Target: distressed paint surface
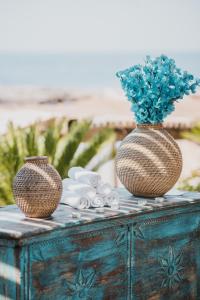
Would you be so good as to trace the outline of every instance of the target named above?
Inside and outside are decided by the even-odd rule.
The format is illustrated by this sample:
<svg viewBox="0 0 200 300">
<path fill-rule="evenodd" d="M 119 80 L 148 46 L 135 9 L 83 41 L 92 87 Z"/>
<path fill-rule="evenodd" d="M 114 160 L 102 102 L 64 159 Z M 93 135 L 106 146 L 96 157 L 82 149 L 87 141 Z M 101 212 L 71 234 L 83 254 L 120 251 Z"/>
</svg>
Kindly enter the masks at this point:
<svg viewBox="0 0 200 300">
<path fill-rule="evenodd" d="M 200 299 L 200 193 L 187 193 L 178 199 L 167 197 L 163 203 L 157 203 L 151 199 L 147 199 L 147 203 L 141 206 L 140 198 L 134 197 L 124 190 L 121 190 L 120 208 L 119 212 L 106 207 L 104 214 L 99 214 L 90 209 L 81 211 L 81 219 L 73 219 L 71 215 L 74 209 L 66 206 L 60 206 L 51 220 L 27 219 L 21 214 L 16 206 L 12 206 L 0 209 L 0 300 L 34 300 L 59 299 L 76 300 L 80 299 L 89 300 L 172 300 L 189 300 Z"/>
<path fill-rule="evenodd" d="M 0 299 L 3 300 L 17 299 L 17 294 L 19 300 L 20 277 L 19 274 L 19 270 L 16 263 L 15 251 L 12 248 L 0 247 Z"/>
<path fill-rule="evenodd" d="M 136 300 L 147 299 L 151 300 L 155 299 L 166 300 L 189 300 L 200 299 L 199 275 L 200 269 L 197 260 L 199 256 L 200 232 L 200 213 L 192 214 L 179 215 L 171 217 L 150 219 L 140 224 L 143 230 L 143 238 L 134 236 L 134 225 L 132 231 L 133 240 L 132 253 L 133 258 L 132 263 L 132 299 Z"/>
<path fill-rule="evenodd" d="M 30 280 L 31 292 L 30 299 L 50 299 L 54 300 L 67 299 L 121 299 L 127 299 L 128 289 L 128 274 L 127 265 L 128 257 L 127 253 L 128 245 L 128 232 L 126 227 L 116 229 L 108 229 L 100 232 L 96 231 L 88 234 L 87 232 L 67 237 L 65 240 L 59 239 L 34 245 L 30 247 Z"/>
</svg>

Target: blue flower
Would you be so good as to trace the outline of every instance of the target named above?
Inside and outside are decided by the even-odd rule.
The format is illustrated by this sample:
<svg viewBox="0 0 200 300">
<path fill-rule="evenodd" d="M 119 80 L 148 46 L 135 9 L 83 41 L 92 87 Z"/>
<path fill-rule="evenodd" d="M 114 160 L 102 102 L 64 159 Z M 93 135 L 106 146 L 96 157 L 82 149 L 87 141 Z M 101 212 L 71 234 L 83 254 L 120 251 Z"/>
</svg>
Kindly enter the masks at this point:
<svg viewBox="0 0 200 300">
<path fill-rule="evenodd" d="M 200 79 L 196 79 L 193 75 L 177 67 L 174 60 L 162 54 L 160 57 L 152 58 L 149 56 L 146 57 L 145 65 L 136 65 L 122 71 L 117 72 L 116 76 L 120 79 L 122 87 L 128 99 L 132 103 L 131 109 L 135 114 L 137 123 L 150 123 L 154 124 L 163 122 L 164 118 L 174 110 L 174 103 L 177 99 L 181 99 L 186 95 L 196 92 L 196 88 L 200 85 Z"/>
</svg>

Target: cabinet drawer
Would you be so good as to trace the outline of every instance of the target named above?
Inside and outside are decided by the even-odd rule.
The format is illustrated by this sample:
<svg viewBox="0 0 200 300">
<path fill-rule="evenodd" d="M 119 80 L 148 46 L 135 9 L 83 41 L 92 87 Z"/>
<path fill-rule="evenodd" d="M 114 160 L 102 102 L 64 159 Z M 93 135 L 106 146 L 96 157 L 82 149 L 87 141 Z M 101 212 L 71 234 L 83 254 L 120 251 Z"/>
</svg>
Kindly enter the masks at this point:
<svg viewBox="0 0 200 300">
<path fill-rule="evenodd" d="M 140 223 L 133 224 L 132 229 L 132 247 L 131 276 L 132 280 L 131 287 L 133 300 L 185 300 L 200 299 L 200 222 L 200 216 L 196 213 L 189 213 L 187 214 L 181 214 L 167 217 L 153 218 Z"/>
<path fill-rule="evenodd" d="M 119 299 L 123 300 L 127 299 L 128 287 L 128 272 L 127 268 L 128 264 L 128 231 L 126 226 L 119 228 L 76 234 L 67 237 L 44 242 L 30 246 L 29 252 L 30 256 L 29 282 L 30 292 L 30 299 L 46 299 L 50 300 L 79 299 L 113 299 Z"/>
</svg>

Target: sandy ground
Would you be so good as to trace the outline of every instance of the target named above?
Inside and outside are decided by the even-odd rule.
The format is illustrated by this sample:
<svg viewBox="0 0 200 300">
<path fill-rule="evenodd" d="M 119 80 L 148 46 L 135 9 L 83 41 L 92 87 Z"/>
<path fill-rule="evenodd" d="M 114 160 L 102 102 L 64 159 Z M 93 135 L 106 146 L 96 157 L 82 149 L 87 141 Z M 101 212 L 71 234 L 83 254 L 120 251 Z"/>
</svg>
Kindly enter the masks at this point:
<svg viewBox="0 0 200 300">
<path fill-rule="evenodd" d="M 28 87 L 24 88 L 10 87 L 0 87 L 0 132 L 5 131 L 6 125 L 9 120 L 13 121 L 18 125 L 24 126 L 36 120 L 44 120 L 54 116 L 66 116 L 70 118 L 90 118 L 94 119 L 96 123 L 103 123 L 106 121 L 113 121 L 111 120 L 122 122 L 133 120 L 133 115 L 130 109 L 130 104 L 125 98 L 121 91 L 117 91 L 109 89 L 100 91 L 79 91 L 68 91 L 64 89 L 47 89 Z M 165 122 L 172 122 L 191 123 L 200 120 L 200 95 L 197 96 L 187 97 L 181 102 L 176 104 L 176 110 Z"/>
</svg>

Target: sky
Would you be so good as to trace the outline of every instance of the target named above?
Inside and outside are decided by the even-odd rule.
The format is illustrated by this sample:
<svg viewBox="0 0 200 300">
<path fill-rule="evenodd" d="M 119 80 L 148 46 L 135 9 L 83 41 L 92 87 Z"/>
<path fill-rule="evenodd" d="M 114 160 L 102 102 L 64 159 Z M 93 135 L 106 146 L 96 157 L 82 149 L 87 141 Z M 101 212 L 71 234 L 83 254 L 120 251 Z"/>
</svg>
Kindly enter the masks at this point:
<svg viewBox="0 0 200 300">
<path fill-rule="evenodd" d="M 200 50 L 200 0 L 0 0 L 0 52 L 47 52 L 51 53 L 60 52 L 113 52 L 148 51 L 199 52 Z"/>
</svg>

